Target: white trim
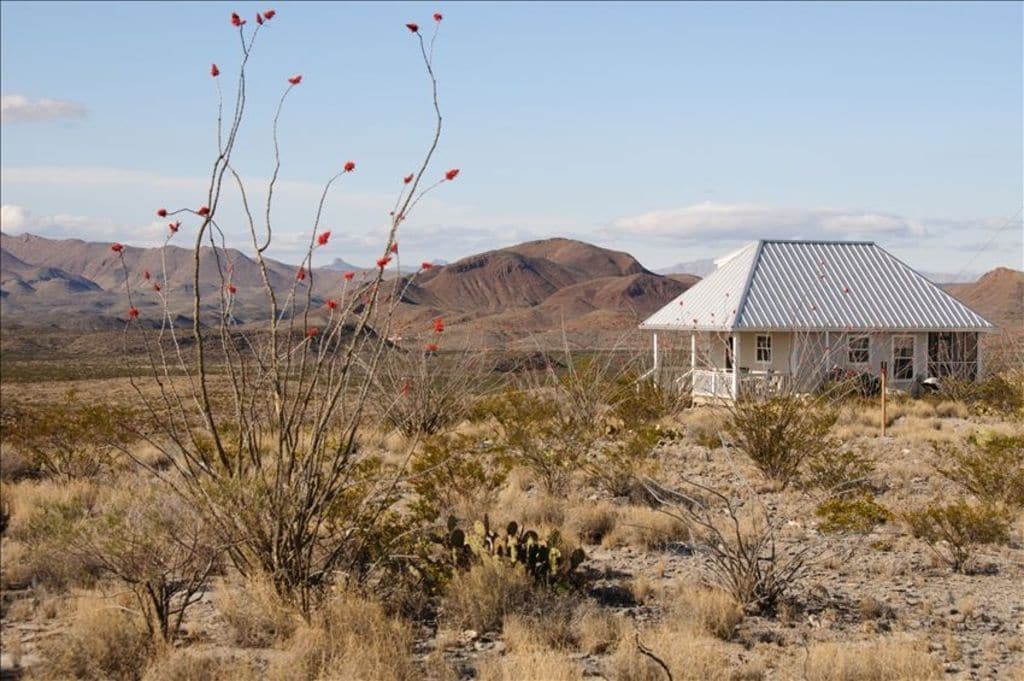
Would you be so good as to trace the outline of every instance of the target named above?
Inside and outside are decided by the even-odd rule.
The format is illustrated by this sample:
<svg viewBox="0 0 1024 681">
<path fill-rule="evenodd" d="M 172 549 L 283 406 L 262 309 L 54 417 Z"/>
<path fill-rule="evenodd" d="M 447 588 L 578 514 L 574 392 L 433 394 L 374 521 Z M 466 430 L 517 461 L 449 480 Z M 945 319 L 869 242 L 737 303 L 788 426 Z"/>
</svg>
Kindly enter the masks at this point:
<svg viewBox="0 0 1024 681">
<path fill-rule="evenodd" d="M 772 365 L 773 361 L 773 348 L 772 333 L 760 333 L 755 335 L 755 345 L 754 360 L 756 364 Z M 759 342 L 761 338 L 767 338 L 767 352 L 768 358 L 764 360 L 759 359 L 758 354 L 761 348 L 759 346 Z"/>
</svg>

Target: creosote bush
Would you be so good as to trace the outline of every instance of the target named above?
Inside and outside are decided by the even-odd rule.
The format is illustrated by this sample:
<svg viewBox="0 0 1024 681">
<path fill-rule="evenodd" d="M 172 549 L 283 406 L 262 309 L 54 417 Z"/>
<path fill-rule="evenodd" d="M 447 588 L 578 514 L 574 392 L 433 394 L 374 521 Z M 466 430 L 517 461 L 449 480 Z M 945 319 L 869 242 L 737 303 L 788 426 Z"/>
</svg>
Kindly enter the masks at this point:
<svg viewBox="0 0 1024 681">
<path fill-rule="evenodd" d="M 749 456 L 765 475 L 785 487 L 797 474 L 805 460 L 837 445 L 828 435 L 838 416 L 834 410 L 822 409 L 791 394 L 762 400 L 741 401 L 736 404 L 726 425 L 726 432 L 736 447 Z"/>
<path fill-rule="evenodd" d="M 1024 435 L 984 435 L 974 434 L 965 444 L 935 443 L 936 454 L 944 461 L 939 467 L 939 472 L 948 479 L 958 484 L 985 503 L 1003 503 L 1016 507 L 1024 507 Z"/>
<path fill-rule="evenodd" d="M 870 483 L 870 477 L 875 471 L 876 463 L 863 446 L 844 446 L 840 447 L 827 447 L 814 452 L 806 461 L 806 468 L 804 476 L 804 484 L 833 493 L 839 493 L 856 488 L 867 488 Z"/>
<path fill-rule="evenodd" d="M 963 572 L 970 568 L 970 561 L 977 546 L 982 545 L 1006 543 L 1009 538 L 1010 517 L 1006 510 L 991 504 L 971 504 L 962 498 L 945 505 L 936 503 L 919 510 L 906 513 L 904 517 L 914 536 L 924 540 L 955 572 Z"/>
<path fill-rule="evenodd" d="M 818 529 L 825 533 L 855 533 L 862 534 L 870 532 L 875 527 L 892 519 L 894 514 L 876 501 L 873 494 L 867 490 L 858 494 L 844 495 L 830 498 L 818 505 L 814 514 L 820 519 Z"/>
</svg>

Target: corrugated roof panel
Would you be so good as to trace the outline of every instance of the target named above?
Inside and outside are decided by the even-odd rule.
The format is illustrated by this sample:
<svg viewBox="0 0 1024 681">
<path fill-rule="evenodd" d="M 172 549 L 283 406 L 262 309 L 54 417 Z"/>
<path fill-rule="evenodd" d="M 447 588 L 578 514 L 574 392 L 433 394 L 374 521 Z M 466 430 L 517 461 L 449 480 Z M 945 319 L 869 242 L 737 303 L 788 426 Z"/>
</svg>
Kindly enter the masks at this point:
<svg viewBox="0 0 1024 681">
<path fill-rule="evenodd" d="M 707 277 L 646 320 L 641 327 L 710 330 L 742 329 L 757 330 L 787 329 L 808 330 L 993 330 L 991 323 L 872 242 L 764 241 L 751 244 Z M 737 315 L 724 300 L 741 300 Z"/>
<path fill-rule="evenodd" d="M 748 283 L 752 266 L 760 244 L 755 242 L 738 251 L 726 260 L 720 261 L 718 266 L 713 272 L 649 317 L 641 324 L 641 328 L 721 330 L 734 328 L 736 315 L 742 301 L 742 294 Z"/>
</svg>

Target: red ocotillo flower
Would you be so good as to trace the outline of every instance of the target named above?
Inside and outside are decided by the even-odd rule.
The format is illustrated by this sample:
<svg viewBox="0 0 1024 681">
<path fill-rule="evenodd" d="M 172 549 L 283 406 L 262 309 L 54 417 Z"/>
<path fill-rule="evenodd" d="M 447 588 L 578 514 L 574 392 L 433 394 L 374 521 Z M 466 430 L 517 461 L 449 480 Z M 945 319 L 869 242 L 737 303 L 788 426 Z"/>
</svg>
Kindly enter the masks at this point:
<svg viewBox="0 0 1024 681">
<path fill-rule="evenodd" d="M 449 181 L 454 180 L 460 172 L 458 168 L 454 168 L 449 170 L 445 174 L 445 179 Z"/>
<path fill-rule="evenodd" d="M 210 215 L 210 209 L 207 205 L 203 205 L 196 211 L 198 215 L 204 217 Z"/>
<path fill-rule="evenodd" d="M 167 216 L 168 212 L 166 208 L 161 208 L 156 211 L 157 215 L 162 218 Z"/>
<path fill-rule="evenodd" d="M 389 256 L 383 256 L 376 261 L 378 268 L 382 269 L 387 266 L 391 259 Z"/>
<path fill-rule="evenodd" d="M 333 310 L 337 309 L 338 305 L 337 301 L 333 299 L 328 299 L 325 304 L 328 309 Z"/>
<path fill-rule="evenodd" d="M 263 14 L 257 13 L 256 16 L 256 20 L 259 25 L 261 25 L 264 23 L 264 19 L 262 15 Z"/>
<path fill-rule="evenodd" d="M 411 183 L 414 178 L 414 174 L 410 173 L 403 178 L 403 184 L 407 184 Z"/>
<path fill-rule="evenodd" d="M 343 277 L 346 281 L 350 281 L 354 278 L 355 274 L 354 272 L 348 271 L 350 272 L 344 272 Z"/>
<path fill-rule="evenodd" d="M 425 350 L 428 352 L 433 353 L 438 351 L 438 345 L 435 343 L 429 343 L 425 345 Z"/>
<path fill-rule="evenodd" d="M 122 252 L 122 251 L 124 247 L 121 243 L 116 243 L 116 242 L 111 245 L 111 251 L 118 253 Z"/>
<path fill-rule="evenodd" d="M 276 15 L 276 11 L 272 9 L 271 9 L 264 11 L 263 15 L 266 20 L 270 20 Z"/>
<path fill-rule="evenodd" d="M 143 274 L 143 278 L 147 281 L 151 279 L 151 274 L 148 269 L 144 269 Z"/>
<path fill-rule="evenodd" d="M 139 311 L 136 307 L 132 306 L 133 307 L 130 307 L 128 311 L 128 315 L 130 319 L 134 319 L 138 317 L 139 315 Z"/>
<path fill-rule="evenodd" d="M 246 23 L 246 21 L 242 19 L 238 14 L 233 12 L 231 15 L 231 24 L 236 27 L 240 27 Z"/>
<path fill-rule="evenodd" d="M 306 271 L 304 267 L 300 267 L 296 274 L 296 278 L 299 282 L 305 280 L 307 275 Z"/>
<path fill-rule="evenodd" d="M 343 168 L 344 172 L 351 172 L 355 169 L 356 165 L 354 161 L 349 160 L 344 164 Z"/>
<path fill-rule="evenodd" d="M 437 12 L 433 13 L 433 18 L 435 22 L 440 22 L 443 18 L 442 14 Z"/>
<path fill-rule="evenodd" d="M 443 318 L 439 317 L 433 321 L 433 326 L 435 333 L 441 333 L 445 330 L 445 326 Z"/>
<path fill-rule="evenodd" d="M 421 263 L 421 269 L 425 270 L 429 270 L 433 267 L 433 263 L 432 263 L 428 261 L 425 261 Z"/>
<path fill-rule="evenodd" d="M 227 284 L 226 288 L 229 294 L 234 295 L 237 291 L 237 287 L 233 284 Z"/>
<path fill-rule="evenodd" d="M 319 246 L 325 246 L 328 242 L 331 235 L 331 231 L 326 231 L 319 234 L 317 238 L 317 242 Z"/>
<path fill-rule="evenodd" d="M 318 334 L 320 330 L 316 327 L 309 327 L 306 332 L 306 338 L 312 338 Z"/>
<path fill-rule="evenodd" d="M 302 74 L 297 74 L 287 79 L 289 83 L 294 86 L 300 84 L 302 80 Z"/>
<path fill-rule="evenodd" d="M 154 282 L 153 285 L 153 290 L 157 292 L 161 291 L 161 287 L 159 283 Z"/>
<path fill-rule="evenodd" d="M 392 243 L 389 249 L 391 253 L 397 254 L 398 252 L 398 245 L 397 241 Z"/>
<path fill-rule="evenodd" d="M 175 233 L 179 230 L 181 223 L 180 221 L 174 221 L 176 222 L 169 223 L 168 226 L 169 229 L 172 234 Z"/>
<path fill-rule="evenodd" d="M 220 75 L 220 71 L 218 67 L 215 63 L 212 63 L 211 66 L 210 71 L 210 75 L 215 78 L 219 76 Z"/>
<path fill-rule="evenodd" d="M 409 23 L 405 25 L 409 31 L 413 33 L 418 33 L 419 28 L 417 23 Z"/>
</svg>

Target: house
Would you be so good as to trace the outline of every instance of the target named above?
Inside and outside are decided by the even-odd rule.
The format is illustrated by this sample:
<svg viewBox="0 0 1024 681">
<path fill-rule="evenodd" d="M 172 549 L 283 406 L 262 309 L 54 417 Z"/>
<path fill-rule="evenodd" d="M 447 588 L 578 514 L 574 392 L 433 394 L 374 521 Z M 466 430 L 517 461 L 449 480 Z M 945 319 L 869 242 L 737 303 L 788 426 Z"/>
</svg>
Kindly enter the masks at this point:
<svg viewBox="0 0 1024 681">
<path fill-rule="evenodd" d="M 712 400 L 791 391 L 808 392 L 819 389 L 830 376 L 861 374 L 877 376 L 885 365 L 889 385 L 906 390 L 926 377 L 959 376 L 975 380 L 980 374 L 982 360 L 979 334 L 996 330 L 992 324 L 873 242 L 760 240 L 716 261 L 716 270 L 645 320 L 639 328 L 653 331 L 655 380 L 673 380 L 689 386 L 695 399 Z M 664 347 L 689 337 L 689 362 L 676 367 L 666 363 Z M 664 338 L 659 352 L 659 333 Z"/>
</svg>

